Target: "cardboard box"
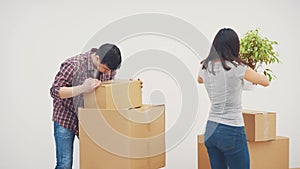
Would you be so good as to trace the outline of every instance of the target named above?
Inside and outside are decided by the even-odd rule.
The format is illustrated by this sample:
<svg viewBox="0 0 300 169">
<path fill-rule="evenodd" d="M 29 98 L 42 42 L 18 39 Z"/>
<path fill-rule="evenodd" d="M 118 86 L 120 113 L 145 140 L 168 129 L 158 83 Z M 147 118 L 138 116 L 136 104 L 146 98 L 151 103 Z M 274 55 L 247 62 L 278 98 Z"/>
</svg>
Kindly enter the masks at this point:
<svg viewBox="0 0 300 169">
<path fill-rule="evenodd" d="M 100 86 L 96 88 L 93 92 L 85 94 L 84 95 L 84 106 L 85 108 L 108 109 L 117 109 L 130 108 L 134 108 L 142 106 L 142 95 L 140 81 L 134 80 L 115 80 L 111 81 L 108 81 L 102 82 Z"/>
<path fill-rule="evenodd" d="M 248 140 L 248 144 L 250 159 L 250 169 L 288 169 L 289 167 L 289 137 L 277 136 L 275 140 L 271 141 L 259 142 L 249 142 Z M 209 158 L 206 147 L 205 148 L 204 141 L 204 135 L 198 135 L 198 169 L 211 169 L 210 164 Z"/>
<path fill-rule="evenodd" d="M 140 108 L 132 109 L 122 109 L 118 110 L 114 109 L 91 109 L 79 108 L 78 114 L 80 125 L 79 131 L 80 143 L 80 169 L 116 169 L 120 168 L 125 169 L 157 169 L 165 166 L 165 109 L 164 105 L 158 105 L 154 106 L 148 105 L 144 105 Z"/>
<path fill-rule="evenodd" d="M 265 141 L 274 140 L 276 137 L 276 113 L 274 112 L 252 111 L 254 110 L 243 110 L 243 115 L 245 126 L 246 137 L 248 141 L 255 141 L 253 142 L 260 141 Z"/>
<path fill-rule="evenodd" d="M 287 137 L 278 136 L 277 135 L 276 140 L 272 141 L 258 142 L 248 142 L 249 151 L 250 155 L 250 169 L 289 169 L 289 138 Z"/>
<path fill-rule="evenodd" d="M 204 143 L 204 135 L 198 135 L 198 169 L 211 169 L 210 164 L 208 153 L 206 147 Z"/>
</svg>

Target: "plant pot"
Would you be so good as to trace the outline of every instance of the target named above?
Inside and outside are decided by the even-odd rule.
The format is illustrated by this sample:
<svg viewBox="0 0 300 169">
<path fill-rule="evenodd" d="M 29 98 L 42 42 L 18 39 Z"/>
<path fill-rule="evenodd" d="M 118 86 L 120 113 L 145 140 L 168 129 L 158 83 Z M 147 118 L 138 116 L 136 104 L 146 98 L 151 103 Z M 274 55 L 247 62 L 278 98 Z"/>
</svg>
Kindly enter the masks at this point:
<svg viewBox="0 0 300 169">
<path fill-rule="evenodd" d="M 254 90 L 256 86 L 256 85 L 251 82 L 250 82 L 246 80 L 244 80 L 243 86 L 243 90 L 248 91 Z"/>
</svg>

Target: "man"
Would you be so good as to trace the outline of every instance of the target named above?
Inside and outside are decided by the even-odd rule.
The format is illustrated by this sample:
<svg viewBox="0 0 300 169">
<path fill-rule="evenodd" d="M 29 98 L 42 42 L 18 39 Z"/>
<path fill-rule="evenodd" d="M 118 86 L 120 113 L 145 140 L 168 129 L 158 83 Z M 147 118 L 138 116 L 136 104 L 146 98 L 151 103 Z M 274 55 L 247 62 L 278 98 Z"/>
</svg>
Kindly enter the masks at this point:
<svg viewBox="0 0 300 169">
<path fill-rule="evenodd" d="M 56 147 L 56 165 L 55 169 L 71 169 L 73 161 L 73 143 L 76 134 L 78 137 L 78 122 L 77 113 L 78 107 L 83 107 L 83 93 L 87 93 L 92 91 L 100 85 L 101 81 L 105 81 L 114 79 L 117 70 L 120 66 L 121 62 L 121 53 L 118 47 L 113 44 L 105 44 L 96 49 L 94 48 L 87 52 L 70 58 L 64 61 L 61 65 L 59 72 L 56 74 L 55 79 L 50 90 L 51 97 L 53 98 L 53 115 L 52 119 L 54 123 L 54 135 Z"/>
</svg>

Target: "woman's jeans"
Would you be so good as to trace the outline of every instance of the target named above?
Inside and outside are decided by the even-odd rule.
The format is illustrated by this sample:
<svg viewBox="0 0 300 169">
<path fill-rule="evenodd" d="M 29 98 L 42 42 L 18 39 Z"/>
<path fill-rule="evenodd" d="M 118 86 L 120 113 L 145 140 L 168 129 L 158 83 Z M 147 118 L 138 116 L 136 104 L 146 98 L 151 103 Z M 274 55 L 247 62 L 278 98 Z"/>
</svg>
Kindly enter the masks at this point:
<svg viewBox="0 0 300 169">
<path fill-rule="evenodd" d="M 205 144 L 207 148 L 210 160 L 211 168 L 214 169 L 228 169 L 228 167 L 231 169 L 250 169 L 250 161 L 248 149 L 244 127 L 238 127 L 221 124 L 211 121 L 207 122 L 206 130 L 204 136 L 205 140 Z"/>
<path fill-rule="evenodd" d="M 73 146 L 75 135 L 75 134 L 68 129 L 65 128 L 59 125 L 55 122 L 54 123 L 54 133 L 56 148 L 56 165 L 55 169 L 70 169 L 72 168 L 73 156 Z"/>
</svg>

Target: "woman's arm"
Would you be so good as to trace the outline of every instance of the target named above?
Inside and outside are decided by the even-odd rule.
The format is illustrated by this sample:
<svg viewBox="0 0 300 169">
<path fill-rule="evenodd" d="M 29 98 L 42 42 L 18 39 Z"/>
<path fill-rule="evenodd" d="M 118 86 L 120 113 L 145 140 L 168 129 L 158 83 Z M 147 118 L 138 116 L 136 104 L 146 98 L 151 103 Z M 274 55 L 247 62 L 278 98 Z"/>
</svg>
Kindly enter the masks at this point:
<svg viewBox="0 0 300 169">
<path fill-rule="evenodd" d="M 257 84 L 261 85 L 265 87 L 269 85 L 270 82 L 269 82 L 268 78 L 264 75 L 260 74 L 252 69 L 253 68 L 247 67 L 246 72 L 244 76 L 244 79 L 255 84 Z"/>
</svg>

